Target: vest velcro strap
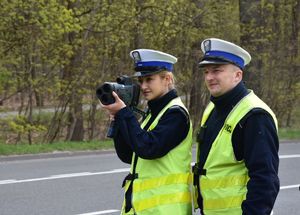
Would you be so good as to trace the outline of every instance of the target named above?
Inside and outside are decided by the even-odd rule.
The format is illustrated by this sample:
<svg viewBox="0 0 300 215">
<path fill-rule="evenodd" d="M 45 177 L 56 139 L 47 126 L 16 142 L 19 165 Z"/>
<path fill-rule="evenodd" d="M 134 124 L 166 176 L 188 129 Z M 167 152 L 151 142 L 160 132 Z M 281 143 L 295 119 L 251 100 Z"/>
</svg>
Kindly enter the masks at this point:
<svg viewBox="0 0 300 215">
<path fill-rule="evenodd" d="M 193 171 L 194 175 L 200 176 L 201 175 L 206 175 L 206 169 L 200 168 L 199 167 L 197 163 L 192 167 L 192 173 Z"/>
<path fill-rule="evenodd" d="M 124 179 L 122 183 L 122 189 L 125 185 L 127 180 L 128 181 L 133 181 L 133 180 L 138 178 L 138 174 L 137 173 L 135 174 L 129 173 Z"/>
<path fill-rule="evenodd" d="M 246 184 L 249 178 L 249 176 L 247 175 L 234 175 L 232 176 L 228 176 L 220 178 L 217 178 L 213 180 L 209 179 L 209 180 L 205 178 L 206 177 L 201 178 L 200 183 L 201 190 L 212 189 L 218 188 L 222 188 L 236 186 L 242 186 Z"/>
<path fill-rule="evenodd" d="M 165 194 L 137 201 L 134 204 L 134 208 L 135 212 L 139 212 L 144 210 L 162 205 L 169 204 L 185 203 L 187 204 L 191 203 L 191 193 L 189 192 L 183 192 L 179 193 Z"/>
<path fill-rule="evenodd" d="M 192 167 L 193 177 L 193 184 L 194 186 L 198 186 L 199 188 L 199 179 L 200 175 L 206 175 L 206 169 L 199 168 L 197 163 Z"/>
<path fill-rule="evenodd" d="M 166 176 L 160 177 L 155 177 L 148 179 L 142 179 L 140 182 L 139 180 L 135 181 L 134 186 L 134 192 L 139 192 L 150 189 L 157 188 L 161 186 L 169 185 L 174 184 L 186 184 L 188 185 L 191 181 L 191 174 L 189 173 L 181 173 L 179 174 L 171 174 Z"/>
<path fill-rule="evenodd" d="M 220 199 L 204 199 L 205 210 L 212 210 L 228 208 L 241 207 L 241 203 L 245 198 L 245 194 L 242 194 L 244 195 L 234 196 L 228 197 Z"/>
<path fill-rule="evenodd" d="M 199 144 L 202 144 L 203 142 L 205 130 L 207 126 L 201 126 L 199 131 L 196 136 L 196 139 Z"/>
</svg>

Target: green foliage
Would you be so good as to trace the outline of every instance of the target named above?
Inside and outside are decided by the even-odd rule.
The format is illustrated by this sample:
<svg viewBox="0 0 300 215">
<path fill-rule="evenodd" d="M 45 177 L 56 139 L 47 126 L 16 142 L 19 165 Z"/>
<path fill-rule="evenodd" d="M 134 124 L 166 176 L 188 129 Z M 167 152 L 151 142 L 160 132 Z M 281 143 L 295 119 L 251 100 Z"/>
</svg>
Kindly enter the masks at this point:
<svg viewBox="0 0 300 215">
<path fill-rule="evenodd" d="M 8 69 L 0 65 L 0 95 L 4 91 L 6 86 L 9 85 L 13 84 L 11 77 L 11 74 Z"/>
<path fill-rule="evenodd" d="M 8 122 L 9 126 L 10 129 L 14 132 L 20 133 L 22 134 L 30 132 L 40 132 L 45 131 L 47 130 L 45 126 L 38 124 L 35 125 L 35 124 L 30 123 L 26 117 L 24 116 L 17 116 L 16 118 Z"/>
<path fill-rule="evenodd" d="M 196 63 L 201 59 L 200 42 L 204 39 L 210 37 L 222 38 L 240 44 L 250 52 L 253 60 L 244 75 L 248 85 L 272 107 L 278 116 L 280 125 L 289 126 L 294 123 L 291 116 L 300 105 L 294 101 L 299 100 L 300 94 L 299 85 L 300 81 L 299 66 L 299 0 L 269 0 L 239 1 L 235 0 L 197 1 L 178 0 L 172 1 L 156 0 L 144 1 L 122 0 L 118 1 L 62 0 L 43 0 L 39 1 L 29 0 L 1 0 L 0 5 L 0 101 L 17 104 L 12 105 L 23 117 L 14 119 L 4 125 L 5 129 L 1 129 L 0 136 L 9 138 L 20 134 L 16 141 L 22 142 L 26 136 L 35 134 L 40 138 L 33 138 L 33 142 L 72 139 L 72 134 L 84 132 L 80 139 L 104 138 L 107 121 L 104 113 L 96 109 L 98 102 L 95 96 L 95 88 L 104 81 L 114 81 L 119 74 L 133 74 L 132 61 L 129 55 L 130 51 L 137 48 L 147 48 L 156 49 L 170 53 L 179 58 L 175 68 L 178 91 L 186 96 L 186 102 L 197 124 L 201 112 L 207 101 L 208 96 L 202 81 L 202 75 Z M 34 109 L 45 106 L 54 107 L 54 113 L 45 115 L 41 112 L 32 114 Z M 83 110 L 83 105 L 89 105 L 88 111 Z M 81 128 L 80 131 L 73 131 L 75 127 Z M 3 130 L 12 132 L 7 134 Z"/>
</svg>

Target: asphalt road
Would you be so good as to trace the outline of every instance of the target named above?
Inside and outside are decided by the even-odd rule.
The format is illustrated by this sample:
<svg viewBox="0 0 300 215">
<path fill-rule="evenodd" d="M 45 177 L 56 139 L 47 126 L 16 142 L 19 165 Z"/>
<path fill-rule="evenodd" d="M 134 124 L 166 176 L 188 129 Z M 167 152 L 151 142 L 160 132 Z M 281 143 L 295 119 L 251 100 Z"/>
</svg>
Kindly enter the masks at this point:
<svg viewBox="0 0 300 215">
<path fill-rule="evenodd" d="M 0 215 L 80 215 L 119 214 L 122 201 L 122 197 L 121 182 L 129 170 L 129 166 L 120 162 L 114 152 L 101 152 L 97 154 L 78 154 L 75 156 L 71 156 L 63 154 L 22 157 L 0 157 Z M 300 143 L 285 143 L 280 145 L 280 167 L 279 174 L 281 182 L 281 189 L 274 208 L 274 215 L 300 215 L 300 193 L 299 189 L 300 181 Z"/>
</svg>

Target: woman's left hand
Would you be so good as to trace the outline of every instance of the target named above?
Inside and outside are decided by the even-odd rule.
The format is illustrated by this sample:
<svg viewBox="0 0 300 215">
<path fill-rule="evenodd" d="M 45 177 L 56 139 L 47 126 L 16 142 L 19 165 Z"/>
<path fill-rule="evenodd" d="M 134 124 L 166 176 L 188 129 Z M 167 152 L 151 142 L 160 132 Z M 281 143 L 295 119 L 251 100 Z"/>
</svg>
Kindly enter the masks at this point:
<svg viewBox="0 0 300 215">
<path fill-rule="evenodd" d="M 100 102 L 101 107 L 109 111 L 111 118 L 115 118 L 114 117 L 117 112 L 127 106 L 125 104 L 114 91 L 113 93 L 112 91 L 112 95 L 113 95 L 115 99 L 115 103 L 108 105 L 104 105 Z"/>
</svg>

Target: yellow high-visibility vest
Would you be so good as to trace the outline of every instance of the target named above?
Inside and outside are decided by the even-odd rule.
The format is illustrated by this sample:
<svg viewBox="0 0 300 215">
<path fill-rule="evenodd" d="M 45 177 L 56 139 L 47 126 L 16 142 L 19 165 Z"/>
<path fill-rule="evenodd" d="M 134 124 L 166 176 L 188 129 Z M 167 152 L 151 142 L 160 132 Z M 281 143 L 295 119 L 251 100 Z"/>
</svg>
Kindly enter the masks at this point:
<svg viewBox="0 0 300 215">
<path fill-rule="evenodd" d="M 261 108 L 268 112 L 272 117 L 277 129 L 277 120 L 275 115 L 271 109 L 251 91 L 248 95 L 243 98 L 233 109 L 226 118 L 224 124 L 213 143 L 203 168 L 206 170 L 206 174 L 199 177 L 200 190 L 203 200 L 204 215 L 241 215 L 242 211 L 241 206 L 246 197 L 247 189 L 246 185 L 249 179 L 248 171 L 243 160 L 239 161 L 236 160 L 232 146 L 232 134 L 235 128 L 240 121 L 248 112 L 254 108 Z M 213 103 L 210 102 L 203 114 L 201 125 L 202 127 L 204 125 L 214 107 Z M 197 158 L 199 162 L 200 147 L 198 147 Z M 198 189 L 194 189 L 196 193 Z"/>
<path fill-rule="evenodd" d="M 132 199 L 132 209 L 127 213 L 125 213 L 124 204 L 122 210 L 122 214 L 153 215 L 168 215 L 172 214 L 181 215 L 192 215 L 192 209 L 191 192 L 190 188 L 191 176 L 190 170 L 192 138 L 192 124 L 190 121 L 190 128 L 187 136 L 180 144 L 170 151 L 164 156 L 160 158 L 151 160 L 139 158 L 137 163 L 135 172 L 139 175 L 133 182 Z M 179 106 L 187 110 L 179 97 L 177 97 L 169 102 L 159 113 L 148 129 L 149 132 L 155 128 L 163 114 L 172 106 Z M 151 114 L 149 114 L 143 122 L 141 126 L 143 128 L 151 118 Z M 129 188 L 130 181 L 126 181 L 125 187 L 125 191 Z M 133 173 L 134 154 L 130 172 Z"/>
</svg>

